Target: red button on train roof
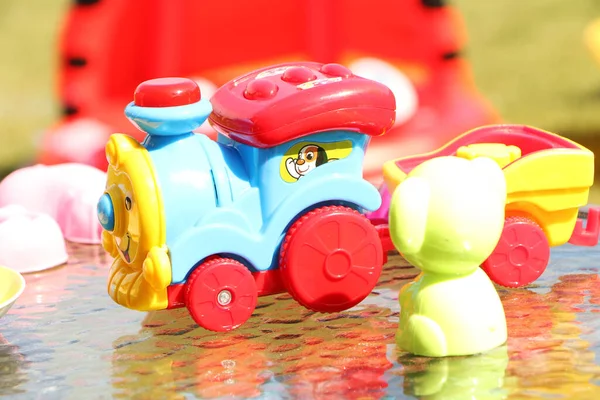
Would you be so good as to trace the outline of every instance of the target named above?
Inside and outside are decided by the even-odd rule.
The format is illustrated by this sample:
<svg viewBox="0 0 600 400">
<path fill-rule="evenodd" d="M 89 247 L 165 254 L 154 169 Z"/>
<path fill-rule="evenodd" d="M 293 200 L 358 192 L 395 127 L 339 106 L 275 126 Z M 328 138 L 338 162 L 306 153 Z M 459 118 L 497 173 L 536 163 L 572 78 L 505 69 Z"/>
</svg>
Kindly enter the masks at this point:
<svg viewBox="0 0 600 400">
<path fill-rule="evenodd" d="M 233 80 L 222 86 L 211 98 L 213 110 L 209 120 L 213 127 L 224 134 L 239 142 L 262 148 L 274 146 L 314 133 L 330 130 L 341 129 L 357 131 L 373 136 L 384 134 L 394 123 L 396 105 L 394 95 L 388 87 L 377 82 L 353 75 L 350 70 L 340 64 L 324 64 L 313 62 L 281 64 L 258 70 Z"/>
<path fill-rule="evenodd" d="M 201 100 L 201 94 L 197 83 L 192 80 L 185 78 L 159 78 L 146 81 L 140 84 L 136 89 L 134 95 L 134 104 L 140 107 L 149 107 L 149 108 L 182 106 L 192 104 Z"/>
</svg>

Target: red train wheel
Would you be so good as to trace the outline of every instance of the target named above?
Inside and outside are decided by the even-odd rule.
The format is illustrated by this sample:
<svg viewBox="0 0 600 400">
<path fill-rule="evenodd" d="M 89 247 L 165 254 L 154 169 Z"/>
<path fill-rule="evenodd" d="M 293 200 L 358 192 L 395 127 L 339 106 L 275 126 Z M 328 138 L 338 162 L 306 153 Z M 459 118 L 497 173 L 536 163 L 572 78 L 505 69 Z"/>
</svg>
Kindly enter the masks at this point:
<svg viewBox="0 0 600 400">
<path fill-rule="evenodd" d="M 494 251 L 487 260 L 483 263 L 482 268 L 494 282 L 500 285 L 513 288 L 526 286 L 539 278 L 546 269 L 550 256 L 550 248 L 547 238 L 539 225 L 530 219 L 522 217 L 510 217 L 506 219 L 502 235 L 498 244 Z"/>
<path fill-rule="evenodd" d="M 381 273 L 383 262 L 382 245 L 375 227 L 361 214 L 350 208 L 338 206 L 327 206 L 310 211 L 292 225 L 283 242 L 280 258 L 280 266 L 283 278 L 288 290 L 299 303 L 308 308 L 318 312 L 337 312 L 353 307 L 367 297 L 375 286 Z"/>
<path fill-rule="evenodd" d="M 257 301 L 257 291 L 255 281 L 249 270 L 241 263 L 232 259 L 218 257 L 206 261 L 195 269 L 187 280 L 185 300 L 189 312 L 197 324 L 208 330 L 215 331 L 229 331 L 238 327 L 248 320 L 254 311 Z"/>
</svg>

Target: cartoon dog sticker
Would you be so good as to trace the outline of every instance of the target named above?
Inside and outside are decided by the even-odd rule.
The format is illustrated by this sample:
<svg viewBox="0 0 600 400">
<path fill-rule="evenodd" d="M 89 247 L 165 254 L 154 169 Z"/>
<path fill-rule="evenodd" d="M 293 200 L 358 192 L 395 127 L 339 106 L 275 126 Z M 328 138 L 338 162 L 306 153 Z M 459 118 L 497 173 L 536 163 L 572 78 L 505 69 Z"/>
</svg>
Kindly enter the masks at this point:
<svg viewBox="0 0 600 400">
<path fill-rule="evenodd" d="M 289 157 L 286 160 L 286 168 L 290 176 L 296 179 L 299 179 L 307 174 L 319 166 L 334 160 L 329 158 L 325 149 L 320 146 L 313 144 L 307 144 L 299 150 L 297 158 Z"/>
</svg>

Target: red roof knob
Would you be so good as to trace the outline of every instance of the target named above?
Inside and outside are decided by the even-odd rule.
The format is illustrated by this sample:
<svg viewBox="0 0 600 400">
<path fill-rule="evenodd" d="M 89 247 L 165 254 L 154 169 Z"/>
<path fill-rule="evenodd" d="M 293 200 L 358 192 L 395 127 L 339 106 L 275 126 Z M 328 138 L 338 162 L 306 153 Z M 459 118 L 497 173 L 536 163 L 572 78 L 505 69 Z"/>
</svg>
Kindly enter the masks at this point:
<svg viewBox="0 0 600 400">
<path fill-rule="evenodd" d="M 296 84 L 300 84 L 315 80 L 318 78 L 310 69 L 306 67 L 301 66 L 299 67 L 293 67 L 286 70 L 281 77 L 282 80 L 286 82 Z"/>
<path fill-rule="evenodd" d="M 136 106 L 143 107 L 171 107 L 187 105 L 199 102 L 201 99 L 200 87 L 193 80 L 185 78 L 159 78 L 146 81 L 140 84 L 136 89 L 134 96 L 134 102 Z"/>
<path fill-rule="evenodd" d="M 348 78 L 352 76 L 353 74 L 349 68 L 339 64 L 332 63 L 323 65 L 319 70 L 324 74 L 337 77 Z"/>
<path fill-rule="evenodd" d="M 278 86 L 273 82 L 266 79 L 256 79 L 249 82 L 244 93 L 244 97 L 249 100 L 264 100 L 269 99 L 275 96 L 278 90 Z"/>
</svg>

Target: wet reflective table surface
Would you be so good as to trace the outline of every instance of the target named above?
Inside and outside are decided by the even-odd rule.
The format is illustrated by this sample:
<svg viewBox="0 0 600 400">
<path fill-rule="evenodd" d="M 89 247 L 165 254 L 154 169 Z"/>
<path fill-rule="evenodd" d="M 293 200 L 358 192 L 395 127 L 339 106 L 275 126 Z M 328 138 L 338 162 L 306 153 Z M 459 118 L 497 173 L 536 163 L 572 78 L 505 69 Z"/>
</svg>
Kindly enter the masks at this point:
<svg viewBox="0 0 600 400">
<path fill-rule="evenodd" d="M 151 399 L 217 398 L 300 399 L 530 399 L 535 398 L 600 399 L 600 249 L 565 246 L 553 250 L 551 264 L 540 280 L 529 289 L 500 290 L 509 326 L 509 340 L 506 346 L 484 355 L 434 360 L 398 353 L 394 341 L 399 308 L 397 297 L 399 288 L 418 273 L 398 256 L 391 257 L 376 291 L 358 306 L 347 312 L 328 315 L 314 313 L 303 308 L 286 295 L 261 298 L 254 316 L 239 330 L 225 334 L 216 334 L 197 328 L 185 309 L 146 313 L 128 310 L 113 303 L 105 292 L 109 261 L 98 246 L 71 246 L 68 265 L 38 274 L 26 275 L 27 289 L 7 315 L 0 320 L 0 394 L 11 398 L 76 399 L 128 398 Z"/>
</svg>

